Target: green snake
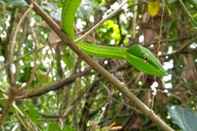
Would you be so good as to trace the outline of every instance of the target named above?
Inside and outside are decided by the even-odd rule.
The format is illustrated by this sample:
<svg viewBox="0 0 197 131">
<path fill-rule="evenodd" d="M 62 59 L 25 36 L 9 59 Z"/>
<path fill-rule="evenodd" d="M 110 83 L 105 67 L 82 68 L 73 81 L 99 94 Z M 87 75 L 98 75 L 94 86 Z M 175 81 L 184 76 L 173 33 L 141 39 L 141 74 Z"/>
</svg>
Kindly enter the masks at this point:
<svg viewBox="0 0 197 131">
<path fill-rule="evenodd" d="M 115 47 L 99 45 L 82 42 L 83 43 L 78 44 L 81 49 L 88 54 L 93 56 L 107 58 L 115 59 L 119 59 L 126 60 L 126 61 L 137 69 L 144 72 L 145 73 L 151 75 L 158 76 L 160 77 L 165 75 L 166 73 L 159 61 L 148 49 L 139 44 L 133 44 L 131 47 L 127 48 Z"/>
<path fill-rule="evenodd" d="M 78 42 L 77 42 L 79 49 L 80 47 L 83 51 L 92 56 L 107 58 L 116 59 L 120 59 L 125 60 L 131 65 L 137 69 L 147 74 L 160 77 L 165 75 L 166 73 L 159 61 L 148 49 L 139 44 L 132 44 L 132 46 L 128 48 L 115 47 L 109 46 L 103 46 L 95 44 L 92 44 L 82 41 Z M 63 8 L 62 13 L 62 26 L 64 31 L 68 36 L 70 38 L 73 40 L 76 38 L 74 28 L 75 20 L 75 14 L 81 2 L 81 0 L 64 0 Z"/>
</svg>

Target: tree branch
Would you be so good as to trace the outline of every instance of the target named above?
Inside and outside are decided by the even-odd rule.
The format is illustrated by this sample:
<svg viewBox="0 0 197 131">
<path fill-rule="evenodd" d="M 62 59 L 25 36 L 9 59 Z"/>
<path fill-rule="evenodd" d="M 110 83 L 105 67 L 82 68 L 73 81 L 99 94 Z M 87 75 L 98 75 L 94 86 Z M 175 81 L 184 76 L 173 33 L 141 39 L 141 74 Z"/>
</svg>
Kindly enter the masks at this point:
<svg viewBox="0 0 197 131">
<path fill-rule="evenodd" d="M 40 96 L 49 92 L 50 91 L 54 91 L 64 87 L 66 85 L 68 85 L 72 83 L 76 80 L 76 78 L 83 76 L 89 73 L 90 73 L 91 69 L 92 68 L 88 68 L 82 72 L 80 72 L 76 74 L 72 75 L 68 78 L 63 80 L 58 81 L 48 86 L 46 86 L 39 88 L 34 89 L 27 91 L 20 96 L 18 96 L 17 95 L 16 100 L 22 99 L 25 99 L 35 97 Z"/>
</svg>

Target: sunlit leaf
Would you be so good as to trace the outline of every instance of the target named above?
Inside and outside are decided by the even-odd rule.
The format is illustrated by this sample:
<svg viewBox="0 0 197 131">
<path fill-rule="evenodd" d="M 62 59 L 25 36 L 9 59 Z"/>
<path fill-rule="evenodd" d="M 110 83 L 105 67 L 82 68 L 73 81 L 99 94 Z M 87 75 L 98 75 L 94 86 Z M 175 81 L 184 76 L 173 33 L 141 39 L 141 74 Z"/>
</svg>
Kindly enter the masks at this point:
<svg viewBox="0 0 197 131">
<path fill-rule="evenodd" d="M 159 0 L 152 0 L 154 1 L 149 1 L 148 4 L 148 13 L 149 15 L 154 17 L 155 16 L 159 14 L 160 8 L 160 4 Z"/>
<path fill-rule="evenodd" d="M 108 20 L 104 22 L 102 27 L 97 31 L 101 33 L 98 34 L 101 35 L 101 37 L 100 35 L 101 39 L 107 40 L 109 43 L 112 39 L 113 40 L 117 43 L 119 42 L 121 36 L 120 35 L 120 30 L 118 25 L 112 20 Z"/>
</svg>

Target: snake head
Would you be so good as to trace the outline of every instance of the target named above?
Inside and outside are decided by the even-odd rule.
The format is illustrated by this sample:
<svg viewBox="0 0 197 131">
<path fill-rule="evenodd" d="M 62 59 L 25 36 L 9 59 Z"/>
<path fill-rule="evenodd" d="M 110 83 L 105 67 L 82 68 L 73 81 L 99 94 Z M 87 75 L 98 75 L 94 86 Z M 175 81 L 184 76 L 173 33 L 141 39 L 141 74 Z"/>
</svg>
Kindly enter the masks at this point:
<svg viewBox="0 0 197 131">
<path fill-rule="evenodd" d="M 151 51 L 144 47 L 138 44 L 134 44 L 129 48 L 127 50 L 126 58 L 129 64 L 130 64 L 136 68 L 137 69 L 141 71 L 142 71 L 147 74 L 156 76 L 161 77 L 167 74 L 165 70 L 163 68 L 160 62 Z"/>
</svg>

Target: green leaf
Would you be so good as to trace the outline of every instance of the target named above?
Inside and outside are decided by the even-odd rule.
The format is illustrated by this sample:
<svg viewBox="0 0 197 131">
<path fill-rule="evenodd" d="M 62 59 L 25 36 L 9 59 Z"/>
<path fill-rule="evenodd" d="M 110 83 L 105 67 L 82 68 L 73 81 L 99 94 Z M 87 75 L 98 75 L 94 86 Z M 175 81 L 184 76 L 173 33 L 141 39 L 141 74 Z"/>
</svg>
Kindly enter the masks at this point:
<svg viewBox="0 0 197 131">
<path fill-rule="evenodd" d="M 27 111 L 29 116 L 33 122 L 38 123 L 40 118 L 40 114 L 39 114 L 37 109 L 36 111 L 36 106 L 31 103 L 27 103 L 26 105 L 28 110 Z"/>
<path fill-rule="evenodd" d="M 127 51 L 127 58 L 126 58 L 129 64 L 133 65 L 136 68 L 141 71 L 142 71 L 147 74 L 162 77 L 160 76 L 164 76 L 166 73 L 166 72 L 163 68 L 159 61 L 148 49 L 144 47 L 139 44 L 135 44 L 131 46 Z"/>
<path fill-rule="evenodd" d="M 173 123 L 177 124 L 183 131 L 197 131 L 197 112 L 195 112 L 188 108 L 184 108 L 180 106 L 170 106 L 168 109 L 169 114 L 171 117 L 173 121 Z"/>
<path fill-rule="evenodd" d="M 170 4 L 177 2 L 177 0 L 168 0 L 166 1 Z"/>
<path fill-rule="evenodd" d="M 193 3 L 197 5 L 197 0 L 192 0 Z"/>
<path fill-rule="evenodd" d="M 61 131 L 61 130 L 60 126 L 56 123 L 50 123 L 48 126 L 47 131 Z"/>
<path fill-rule="evenodd" d="M 65 63 L 68 68 L 68 69 L 72 69 L 73 68 L 76 61 L 74 54 L 72 51 L 66 48 L 64 48 L 64 52 L 63 59 Z"/>
<path fill-rule="evenodd" d="M 75 129 L 68 125 L 65 125 L 64 129 L 62 130 L 65 131 L 77 131 Z"/>
<path fill-rule="evenodd" d="M 68 36 L 72 39 L 74 39 L 75 35 L 74 27 L 75 15 L 76 12 L 78 7 L 79 7 L 81 0 L 64 0 L 64 3 L 62 13 L 62 21 L 63 29 Z"/>
<path fill-rule="evenodd" d="M 51 83 L 53 81 L 46 72 L 44 72 L 40 70 L 39 69 L 36 73 L 36 79 L 38 83 L 36 84 L 41 86 Z"/>
<path fill-rule="evenodd" d="M 31 73 L 32 67 L 28 64 L 27 63 L 24 67 L 23 66 L 21 70 L 24 70 L 17 74 L 18 75 L 18 77 L 17 77 L 19 82 L 27 82 L 29 79 L 31 75 Z"/>
<path fill-rule="evenodd" d="M 59 123 L 52 122 L 50 123 L 49 124 L 47 130 L 48 131 L 76 131 L 74 128 L 69 125 L 65 124 L 65 126 L 62 130 L 60 127 L 58 124 Z M 45 131 L 44 129 L 43 131 Z"/>
</svg>

